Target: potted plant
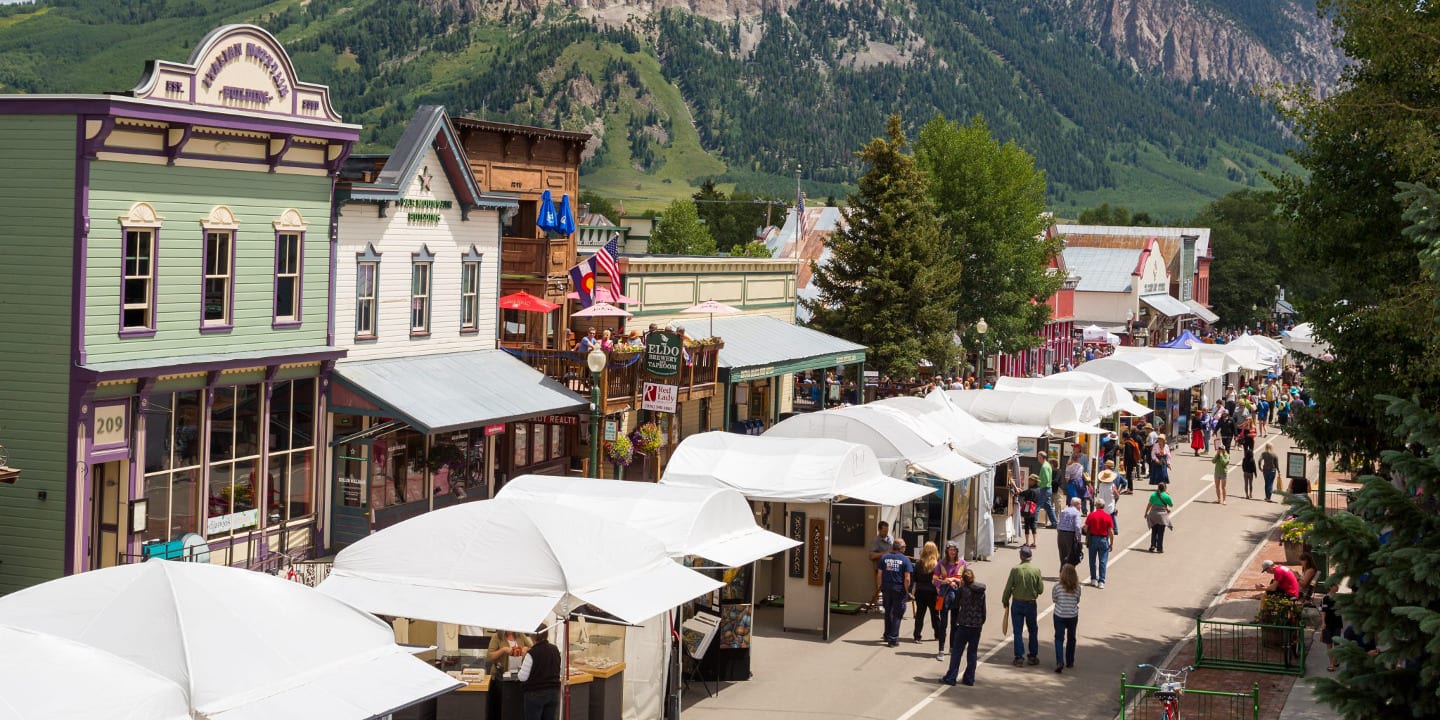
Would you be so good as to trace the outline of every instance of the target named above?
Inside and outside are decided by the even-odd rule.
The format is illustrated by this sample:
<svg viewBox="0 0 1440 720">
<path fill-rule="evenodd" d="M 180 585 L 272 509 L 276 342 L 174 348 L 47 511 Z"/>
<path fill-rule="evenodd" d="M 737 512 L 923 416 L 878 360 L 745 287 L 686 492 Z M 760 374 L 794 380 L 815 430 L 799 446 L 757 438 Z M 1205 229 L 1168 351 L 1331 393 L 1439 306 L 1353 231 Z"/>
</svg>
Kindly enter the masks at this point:
<svg viewBox="0 0 1440 720">
<path fill-rule="evenodd" d="M 639 425 L 631 435 L 631 440 L 634 450 L 643 453 L 652 453 L 660 447 L 662 440 L 661 432 L 657 424 L 652 421 Z"/>
<path fill-rule="evenodd" d="M 619 467 L 626 467 L 632 462 L 634 454 L 634 448 L 629 438 L 624 435 L 617 435 L 616 440 L 605 443 L 605 456 L 613 464 Z"/>
<path fill-rule="evenodd" d="M 1286 552 L 1286 564 L 1294 565 L 1300 563 L 1300 558 L 1312 527 L 1312 523 L 1304 522 L 1293 518 L 1281 523 L 1281 540 Z"/>
<path fill-rule="evenodd" d="M 1301 601 L 1281 595 L 1262 594 L 1260 608 L 1254 622 L 1263 626 L 1260 630 L 1262 646 L 1274 648 L 1283 647 L 1288 643 L 1298 641 L 1303 631 L 1303 617 L 1304 605 Z"/>
</svg>

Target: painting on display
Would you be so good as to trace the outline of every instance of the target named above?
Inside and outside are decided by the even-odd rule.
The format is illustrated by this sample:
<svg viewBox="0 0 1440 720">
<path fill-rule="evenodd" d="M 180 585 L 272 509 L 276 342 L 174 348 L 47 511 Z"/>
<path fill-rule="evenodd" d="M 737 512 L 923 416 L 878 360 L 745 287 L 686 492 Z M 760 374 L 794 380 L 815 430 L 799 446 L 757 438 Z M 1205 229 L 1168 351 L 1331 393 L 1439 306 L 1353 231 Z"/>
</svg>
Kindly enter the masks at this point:
<svg viewBox="0 0 1440 720">
<path fill-rule="evenodd" d="M 746 649 L 750 647 L 750 639 L 753 626 L 753 604 L 733 604 L 722 608 L 718 634 L 718 647 L 722 649 Z"/>
</svg>

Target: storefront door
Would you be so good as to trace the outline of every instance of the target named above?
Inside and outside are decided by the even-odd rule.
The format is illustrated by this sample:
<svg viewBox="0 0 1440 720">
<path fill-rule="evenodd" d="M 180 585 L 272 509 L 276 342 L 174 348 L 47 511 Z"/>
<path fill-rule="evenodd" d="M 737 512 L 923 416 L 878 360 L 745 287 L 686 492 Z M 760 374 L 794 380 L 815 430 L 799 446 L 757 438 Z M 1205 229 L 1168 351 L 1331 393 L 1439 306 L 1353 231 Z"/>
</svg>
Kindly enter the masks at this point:
<svg viewBox="0 0 1440 720">
<path fill-rule="evenodd" d="M 370 521 L 368 500 L 370 441 L 360 440 L 335 447 L 335 479 L 330 526 L 331 530 L 330 550 L 337 551 L 370 534 Z"/>
<path fill-rule="evenodd" d="M 126 517 L 122 509 L 128 500 L 128 485 L 123 485 L 122 460 L 90 465 L 91 489 L 91 530 L 89 568 L 95 569 L 120 565 L 122 551 L 121 538 L 127 536 L 122 532 Z"/>
</svg>

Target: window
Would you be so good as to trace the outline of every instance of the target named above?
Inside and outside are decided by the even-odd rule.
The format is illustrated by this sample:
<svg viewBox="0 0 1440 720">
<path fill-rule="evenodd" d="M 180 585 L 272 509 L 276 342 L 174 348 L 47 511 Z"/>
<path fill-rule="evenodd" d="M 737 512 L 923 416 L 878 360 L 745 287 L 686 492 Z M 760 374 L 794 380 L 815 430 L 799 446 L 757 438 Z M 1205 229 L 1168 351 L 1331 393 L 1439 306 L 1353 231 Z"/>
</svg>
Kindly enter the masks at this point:
<svg viewBox="0 0 1440 720">
<path fill-rule="evenodd" d="M 201 390 L 151 395 L 145 407 L 144 496 L 148 499 L 144 540 L 167 542 L 198 530 L 198 489 L 202 473 L 201 456 L 203 403 Z"/>
<path fill-rule="evenodd" d="M 356 306 L 355 333 L 357 339 L 372 339 L 377 337 L 378 303 L 377 289 L 380 254 L 375 252 L 373 246 L 367 245 L 366 251 L 357 256 Z"/>
<path fill-rule="evenodd" d="M 210 455 L 206 534 L 213 535 L 259 526 L 257 493 L 261 491 L 259 443 L 261 428 L 260 407 L 261 385 L 253 384 L 215 389 L 210 418 Z"/>
<path fill-rule="evenodd" d="M 461 297 L 461 332 L 478 330 L 478 322 L 480 311 L 480 281 L 481 265 L 483 258 L 472 245 L 469 250 L 462 258 Z"/>
<path fill-rule="evenodd" d="M 282 232 L 276 235 L 276 248 L 274 298 L 274 319 L 277 323 L 298 324 L 300 320 L 301 300 L 301 277 L 303 233 Z"/>
<path fill-rule="evenodd" d="M 424 336 L 429 334 L 431 309 L 431 273 L 434 257 L 423 244 L 421 251 L 412 255 L 412 275 L 410 332 L 412 336 Z"/>
<path fill-rule="evenodd" d="M 231 322 L 231 311 L 233 275 L 232 261 L 233 257 L 233 233 L 229 231 L 206 232 L 203 293 L 203 309 L 202 324 L 206 326 L 229 326 Z"/>
<path fill-rule="evenodd" d="M 282 523 L 312 515 L 315 510 L 315 438 L 316 380 L 308 378 L 274 383 L 269 412 L 269 435 L 266 513 L 268 523 Z"/>
<path fill-rule="evenodd" d="M 121 331 L 154 330 L 154 306 L 155 292 L 154 243 L 155 231 L 151 229 L 133 229 L 125 232 L 122 290 Z"/>
</svg>

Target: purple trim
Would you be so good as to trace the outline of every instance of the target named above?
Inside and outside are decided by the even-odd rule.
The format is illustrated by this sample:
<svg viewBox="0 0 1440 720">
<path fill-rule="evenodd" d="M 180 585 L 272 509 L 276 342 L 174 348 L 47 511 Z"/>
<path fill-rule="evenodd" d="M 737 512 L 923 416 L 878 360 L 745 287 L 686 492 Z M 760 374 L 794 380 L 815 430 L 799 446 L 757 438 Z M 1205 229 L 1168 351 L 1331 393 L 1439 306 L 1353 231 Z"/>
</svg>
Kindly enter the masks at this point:
<svg viewBox="0 0 1440 720">
<path fill-rule="evenodd" d="M 81 367 L 76 368 L 75 375 L 80 385 L 87 387 L 90 383 L 122 378 L 151 379 L 164 375 L 204 372 L 218 373 L 223 370 L 239 368 L 266 366 L 277 363 L 285 364 L 332 361 L 346 357 L 346 350 L 341 348 L 329 348 L 325 350 L 287 355 L 280 352 L 271 357 L 258 358 L 217 360 L 114 370 L 97 370 Z"/>
<path fill-rule="evenodd" d="M 258 118 L 237 115 L 223 108 L 211 106 L 182 107 L 178 106 L 155 107 L 125 96 L 41 96 L 9 95 L 0 98 L 0 114 L 64 114 L 77 115 L 94 114 L 154 121 L 198 124 L 226 129 L 265 132 L 282 131 L 302 136 L 352 143 L 359 139 L 360 126 L 341 123 L 305 122 L 279 116 Z"/>
<path fill-rule="evenodd" d="M 277 229 L 274 234 L 275 242 L 274 272 L 272 278 L 272 329 L 294 328 L 301 326 L 303 319 L 303 304 L 304 248 L 307 236 L 307 231 L 281 230 Z M 294 320 L 278 318 L 281 240 L 284 235 L 297 235 L 297 261 L 294 293 Z M 327 340 L 327 345 L 334 344 Z"/>
<path fill-rule="evenodd" d="M 86 426 L 89 444 L 86 450 L 87 461 L 91 463 L 98 462 L 106 462 L 122 458 L 128 458 L 131 446 L 129 441 L 130 437 L 129 433 L 133 425 L 134 414 L 127 400 L 92 402 L 89 422 Z M 94 445 L 95 429 L 95 419 L 101 407 L 113 407 L 118 405 L 125 405 L 125 413 L 124 426 L 127 437 L 119 442 L 102 445 Z M 116 451 L 123 451 L 121 455 L 116 456 Z"/>
<path fill-rule="evenodd" d="M 117 334 L 118 337 L 126 339 L 143 338 L 153 338 L 156 334 L 156 330 L 150 329 L 137 329 L 125 330 L 121 329 Z"/>
<path fill-rule="evenodd" d="M 201 319 L 199 331 L 203 334 L 220 333 L 229 333 L 233 328 L 235 319 L 234 314 L 234 300 L 237 283 L 237 269 L 235 265 L 238 241 L 238 229 L 211 230 L 202 226 L 202 258 Z M 228 285 L 226 293 L 226 312 L 224 321 L 206 321 L 206 314 L 206 277 L 208 273 L 209 245 L 209 235 L 213 233 L 223 233 L 229 235 L 229 244 Z"/>
<path fill-rule="evenodd" d="M 329 223 L 327 230 L 328 271 L 326 345 L 331 347 L 335 345 L 336 294 L 335 289 L 337 272 L 338 234 L 338 221 L 340 213 L 340 205 L 336 198 L 336 190 L 337 178 L 333 173 L 330 178 L 331 184 Z"/>
<path fill-rule="evenodd" d="M 170 144 L 169 131 L 175 128 L 167 128 L 163 134 L 163 145 L 168 165 L 174 165 L 176 159 L 181 153 L 192 137 L 192 126 L 188 125 L 179 126 L 182 131 L 182 135 L 179 141 L 173 145 Z"/>
<path fill-rule="evenodd" d="M 124 324 L 124 316 L 126 271 L 125 262 L 128 239 L 127 235 L 133 229 L 128 226 L 121 224 L 121 266 L 119 309 L 119 327 L 118 336 L 122 338 L 147 338 L 155 336 L 158 324 L 158 252 L 160 228 L 133 228 L 137 230 L 148 230 L 151 234 L 150 261 L 150 290 L 149 307 L 150 324 L 146 327 L 127 328 Z"/>
<path fill-rule="evenodd" d="M 76 572 L 77 536 L 77 519 L 84 505 L 74 487 L 77 481 L 73 469 L 73 460 L 77 455 L 76 425 L 79 420 L 79 408 L 83 385 L 78 375 L 78 368 L 85 363 L 85 260 L 88 253 L 88 231 L 89 227 L 88 204 L 90 163 L 84 151 L 85 145 L 86 116 L 80 115 L 76 117 L 76 136 L 74 149 L 74 178 L 75 188 L 73 214 L 71 301 L 71 332 L 69 394 L 68 409 L 64 428 L 65 446 L 61 476 L 64 485 L 65 519 L 63 546 L 62 572 L 66 575 Z"/>
</svg>

